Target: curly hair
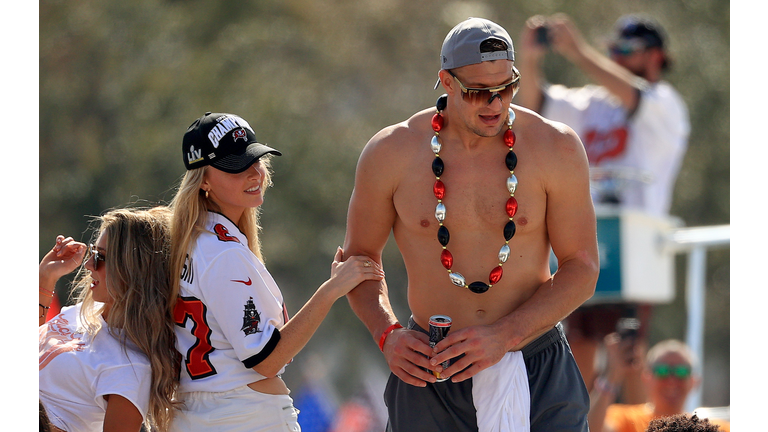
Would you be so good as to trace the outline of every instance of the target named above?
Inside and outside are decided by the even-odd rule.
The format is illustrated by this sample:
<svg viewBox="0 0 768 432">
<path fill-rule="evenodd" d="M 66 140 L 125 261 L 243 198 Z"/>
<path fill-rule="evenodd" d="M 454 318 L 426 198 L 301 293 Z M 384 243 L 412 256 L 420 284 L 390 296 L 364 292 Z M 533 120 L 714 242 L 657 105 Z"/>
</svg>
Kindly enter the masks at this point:
<svg viewBox="0 0 768 432">
<path fill-rule="evenodd" d="M 671 416 L 658 418 L 651 421 L 645 432 L 717 432 L 721 430 L 719 426 L 714 424 L 710 423 L 708 419 L 700 419 L 697 415 L 681 414 Z"/>
</svg>

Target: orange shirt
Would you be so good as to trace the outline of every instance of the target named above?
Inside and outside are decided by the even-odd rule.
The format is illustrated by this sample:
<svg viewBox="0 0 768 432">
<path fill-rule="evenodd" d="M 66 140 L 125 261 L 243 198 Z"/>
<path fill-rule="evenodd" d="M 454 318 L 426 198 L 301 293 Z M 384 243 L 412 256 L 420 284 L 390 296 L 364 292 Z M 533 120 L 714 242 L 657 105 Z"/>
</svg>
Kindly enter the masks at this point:
<svg viewBox="0 0 768 432">
<path fill-rule="evenodd" d="M 628 405 L 624 404 L 613 404 L 608 407 L 606 414 L 605 423 L 606 428 L 610 428 L 615 432 L 645 432 L 650 422 L 654 417 L 652 411 L 647 404 Z M 716 419 L 709 419 L 710 423 L 718 425 L 722 432 L 730 432 L 730 425 L 727 421 Z"/>
</svg>

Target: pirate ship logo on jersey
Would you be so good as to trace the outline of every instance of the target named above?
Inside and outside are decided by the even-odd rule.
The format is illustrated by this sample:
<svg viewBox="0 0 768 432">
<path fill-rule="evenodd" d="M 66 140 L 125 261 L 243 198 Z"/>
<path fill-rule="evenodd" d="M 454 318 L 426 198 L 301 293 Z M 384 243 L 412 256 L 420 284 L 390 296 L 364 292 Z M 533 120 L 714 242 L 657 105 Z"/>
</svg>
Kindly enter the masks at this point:
<svg viewBox="0 0 768 432">
<path fill-rule="evenodd" d="M 251 296 L 245 305 L 242 330 L 246 336 L 260 332 L 258 326 L 260 322 L 260 315 L 256 309 Z"/>
</svg>

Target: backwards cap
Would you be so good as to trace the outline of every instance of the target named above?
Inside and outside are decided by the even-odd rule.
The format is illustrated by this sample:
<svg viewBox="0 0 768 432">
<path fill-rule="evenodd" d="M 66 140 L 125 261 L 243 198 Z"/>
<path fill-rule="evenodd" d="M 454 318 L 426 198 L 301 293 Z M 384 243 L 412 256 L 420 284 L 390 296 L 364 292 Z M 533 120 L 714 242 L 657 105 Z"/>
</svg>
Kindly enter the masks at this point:
<svg viewBox="0 0 768 432">
<path fill-rule="evenodd" d="M 455 26 L 447 35 L 443 43 L 441 51 L 441 69 L 447 70 L 491 60 L 515 60 L 512 40 L 506 30 L 497 24 L 487 19 L 471 17 Z M 506 44 L 507 49 L 502 51 L 486 52 L 480 52 L 480 46 L 485 40 L 494 39 L 502 41 Z M 435 87 L 439 86 L 439 80 Z"/>
</svg>

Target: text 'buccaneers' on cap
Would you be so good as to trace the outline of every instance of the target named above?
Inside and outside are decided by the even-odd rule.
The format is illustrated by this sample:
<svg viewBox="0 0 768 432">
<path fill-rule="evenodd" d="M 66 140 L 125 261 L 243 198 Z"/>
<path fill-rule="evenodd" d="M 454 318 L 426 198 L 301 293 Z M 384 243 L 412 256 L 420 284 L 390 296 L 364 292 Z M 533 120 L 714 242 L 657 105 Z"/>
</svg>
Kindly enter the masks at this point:
<svg viewBox="0 0 768 432">
<path fill-rule="evenodd" d="M 228 173 L 239 173 L 244 171 L 260 158 L 267 154 L 282 155 L 280 151 L 258 142 L 252 129 L 248 122 L 234 114 L 208 112 L 192 123 L 184 135 L 182 146 L 184 164 L 188 171 L 208 165 Z"/>
</svg>

